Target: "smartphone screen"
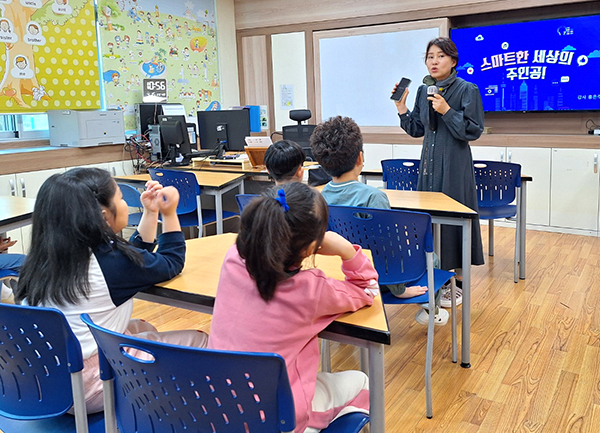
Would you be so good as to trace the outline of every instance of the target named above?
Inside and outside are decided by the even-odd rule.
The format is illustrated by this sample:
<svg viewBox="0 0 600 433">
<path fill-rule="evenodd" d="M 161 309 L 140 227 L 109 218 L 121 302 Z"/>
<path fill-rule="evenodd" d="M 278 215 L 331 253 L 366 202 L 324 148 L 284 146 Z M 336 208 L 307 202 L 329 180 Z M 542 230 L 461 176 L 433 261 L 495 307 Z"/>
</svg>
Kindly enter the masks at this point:
<svg viewBox="0 0 600 433">
<path fill-rule="evenodd" d="M 410 79 L 403 77 L 397 87 L 395 92 L 392 94 L 391 99 L 396 100 L 400 100 L 408 87 L 410 85 L 411 81 Z"/>
</svg>

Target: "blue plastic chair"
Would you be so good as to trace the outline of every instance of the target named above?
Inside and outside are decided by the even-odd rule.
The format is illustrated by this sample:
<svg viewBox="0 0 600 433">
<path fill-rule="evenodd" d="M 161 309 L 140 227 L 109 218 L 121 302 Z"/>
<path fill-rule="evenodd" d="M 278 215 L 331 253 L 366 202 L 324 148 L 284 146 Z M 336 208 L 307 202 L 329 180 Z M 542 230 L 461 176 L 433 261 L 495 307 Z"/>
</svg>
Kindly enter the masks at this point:
<svg viewBox="0 0 600 433">
<path fill-rule="evenodd" d="M 488 232 L 489 248 L 488 252 L 489 256 L 494 256 L 494 219 L 511 218 L 517 214 L 517 204 L 512 204 L 517 197 L 517 188 L 521 188 L 521 168 L 520 164 L 492 161 L 474 161 L 474 170 L 480 219 L 488 220 L 489 227 Z M 518 265 L 519 225 L 526 222 L 517 220 L 517 227 L 515 239 L 514 268 L 514 281 L 518 282 Z"/>
<path fill-rule="evenodd" d="M 387 160 L 382 160 L 381 162 L 383 174 L 383 179 L 386 189 L 403 190 L 416 191 L 420 165 L 420 160 L 414 159 L 389 159 Z"/>
<path fill-rule="evenodd" d="M 185 430 L 203 432 L 292 432 L 295 427 L 295 410 L 285 362 L 278 354 L 222 351 L 179 346 L 146 340 L 113 332 L 95 325 L 86 313 L 81 318 L 89 327 L 98 345 L 101 376 L 104 386 L 107 433 L 116 432 L 117 424 L 120 433 L 144 432 L 171 433 Z M 128 354 L 126 348 L 133 348 L 149 353 L 151 360 L 142 360 Z M 340 426 L 353 421 L 364 426 L 366 416 L 361 414 L 347 419 L 340 418 Z M 360 430 L 328 430 L 322 430 L 327 433 L 356 432 Z"/>
<path fill-rule="evenodd" d="M 429 290 L 425 294 L 411 298 L 398 298 L 388 292 L 382 294 L 383 302 L 389 304 L 421 304 L 426 303 L 430 306 L 435 305 L 435 294 L 455 273 L 433 268 L 433 242 L 431 216 L 425 213 L 357 207 L 335 206 L 329 205 L 329 229 L 338 233 L 351 242 L 371 251 L 374 266 L 379 275 L 379 284 L 389 285 L 403 283 L 410 285 L 428 286 Z M 426 398 L 426 410 L 428 419 L 433 416 L 431 378 L 433 342 L 434 334 L 434 314 L 429 314 L 425 376 Z M 457 362 L 456 329 L 456 309 L 454 293 L 452 295 L 452 344 L 453 362 Z M 451 290 L 454 292 L 454 283 Z"/>
<path fill-rule="evenodd" d="M 118 185 L 121 190 L 123 197 L 129 208 L 136 208 L 139 210 L 136 212 L 130 212 L 128 219 L 128 226 L 138 226 L 140 222 L 141 218 L 143 214 L 143 206 L 141 202 L 141 193 L 134 187 L 128 184 L 118 183 Z"/>
<path fill-rule="evenodd" d="M 194 173 L 179 170 L 155 169 L 148 169 L 151 179 L 159 182 L 162 186 L 173 186 L 179 191 L 180 197 L 177 209 L 177 213 L 182 227 L 189 227 L 193 226 L 198 228 L 198 237 L 202 237 L 203 226 L 210 223 L 216 222 L 216 212 L 212 209 L 202 209 L 200 200 L 201 190 Z M 230 218 L 239 214 L 227 211 L 223 211 L 223 219 Z"/>
<path fill-rule="evenodd" d="M 79 343 L 62 313 L 56 309 L 5 304 L 0 304 L 0 428 L 4 433 L 71 432 L 84 433 L 89 431 L 96 432 L 104 432 L 103 413 L 86 416 L 82 375 L 83 363 L 81 348 Z M 73 406 L 75 417 L 65 413 Z"/>
<path fill-rule="evenodd" d="M 236 194 L 236 199 L 240 213 L 241 214 L 246 205 L 252 201 L 252 200 L 260 195 L 257 194 Z"/>
</svg>

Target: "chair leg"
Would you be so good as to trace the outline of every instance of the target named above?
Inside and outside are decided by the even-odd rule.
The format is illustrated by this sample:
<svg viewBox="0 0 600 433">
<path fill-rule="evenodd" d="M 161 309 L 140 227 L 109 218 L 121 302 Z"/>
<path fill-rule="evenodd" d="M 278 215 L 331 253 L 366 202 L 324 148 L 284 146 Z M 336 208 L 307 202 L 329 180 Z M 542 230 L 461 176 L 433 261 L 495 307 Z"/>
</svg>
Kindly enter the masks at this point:
<svg viewBox="0 0 600 433">
<path fill-rule="evenodd" d="M 515 233 L 515 239 L 514 262 L 514 283 L 518 283 L 520 261 L 521 259 L 519 254 L 520 250 L 520 242 L 521 242 L 519 234 L 520 234 L 520 224 L 522 223 L 517 217 L 517 223 Z"/>
<path fill-rule="evenodd" d="M 489 250 L 488 255 L 490 256 L 494 256 L 494 221 L 495 220 L 491 219 L 488 222 L 488 230 Z"/>
<path fill-rule="evenodd" d="M 322 338 L 321 343 L 321 372 L 331 372 L 331 364 L 330 345 L 330 341 Z"/>
<path fill-rule="evenodd" d="M 456 289 L 455 279 L 454 276 L 451 280 L 451 322 L 452 330 L 451 328 L 452 336 L 452 362 L 457 364 L 457 316 L 456 295 L 455 297 Z"/>
</svg>

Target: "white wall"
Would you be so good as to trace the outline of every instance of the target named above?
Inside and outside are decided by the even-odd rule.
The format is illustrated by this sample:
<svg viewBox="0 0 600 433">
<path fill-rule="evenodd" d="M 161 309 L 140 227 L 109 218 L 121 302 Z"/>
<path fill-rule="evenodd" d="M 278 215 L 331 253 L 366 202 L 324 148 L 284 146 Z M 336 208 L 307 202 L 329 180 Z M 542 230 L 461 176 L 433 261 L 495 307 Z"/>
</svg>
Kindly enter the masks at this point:
<svg viewBox="0 0 600 433">
<path fill-rule="evenodd" d="M 234 0 L 216 0 L 217 29 L 218 45 L 220 67 L 222 107 L 236 106 L 240 105 L 238 71 L 237 51 L 235 21 Z"/>
</svg>

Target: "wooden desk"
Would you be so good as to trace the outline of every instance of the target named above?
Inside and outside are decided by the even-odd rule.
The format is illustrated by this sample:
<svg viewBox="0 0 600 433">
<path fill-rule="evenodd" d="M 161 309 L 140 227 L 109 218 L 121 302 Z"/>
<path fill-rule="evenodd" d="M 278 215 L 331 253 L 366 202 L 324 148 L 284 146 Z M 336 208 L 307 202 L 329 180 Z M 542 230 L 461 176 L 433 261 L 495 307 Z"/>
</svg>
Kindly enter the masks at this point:
<svg viewBox="0 0 600 433">
<path fill-rule="evenodd" d="M 472 220 L 478 217 L 477 213 L 473 210 L 442 193 L 438 192 L 383 190 L 387 195 L 392 209 L 399 209 L 425 212 L 431 215 L 433 224 L 443 224 L 460 226 L 462 230 L 462 259 L 463 281 L 462 285 L 463 291 L 462 314 L 462 342 L 461 365 L 465 368 L 470 368 L 470 335 L 471 291 L 471 254 Z M 436 230 L 436 251 L 439 251 L 439 230 Z M 452 358 L 454 362 L 457 358 L 457 354 L 453 351 Z M 456 320 L 455 314 L 451 320 Z"/>
<path fill-rule="evenodd" d="M 521 174 L 521 186 L 517 192 L 517 205 L 516 226 L 518 242 L 517 249 L 517 258 L 515 262 L 515 284 L 518 279 L 526 279 L 526 212 L 527 190 L 527 183 L 533 181 L 532 176 Z M 382 180 L 382 169 L 373 169 L 371 170 L 363 170 L 360 175 L 364 184 L 369 180 Z"/>
<path fill-rule="evenodd" d="M 215 201 L 216 223 L 216 230 L 217 234 L 223 234 L 223 194 L 237 187 L 240 194 L 244 194 L 244 175 L 237 173 L 222 173 L 216 172 L 194 171 L 189 171 L 195 174 L 199 185 L 204 189 L 205 194 L 213 196 Z M 113 177 L 117 182 L 130 183 L 137 187 L 144 184 L 151 179 L 149 173 L 136 175 L 122 176 Z"/>
<path fill-rule="evenodd" d="M 221 266 L 225 255 L 230 246 L 235 242 L 236 234 L 229 233 L 220 235 L 187 240 L 186 264 L 181 274 L 170 281 L 164 282 L 145 292 L 137 294 L 137 298 L 159 303 L 211 314 L 214 304 Z M 345 314 L 325 329 L 320 335 L 321 337 L 367 349 L 368 353 L 368 368 L 370 392 L 371 420 L 371 433 L 385 433 L 384 368 L 384 344 L 390 344 L 390 333 L 381 297 L 376 297 L 372 306 L 364 308 L 354 313 Z M 339 257 L 316 256 L 316 265 L 330 277 L 344 279 Z"/>
<path fill-rule="evenodd" d="M 35 204 L 35 199 L 10 196 L 0 196 L 0 236 L 5 239 L 6 235 L 6 232 L 31 224 L 33 211 Z"/>
</svg>

